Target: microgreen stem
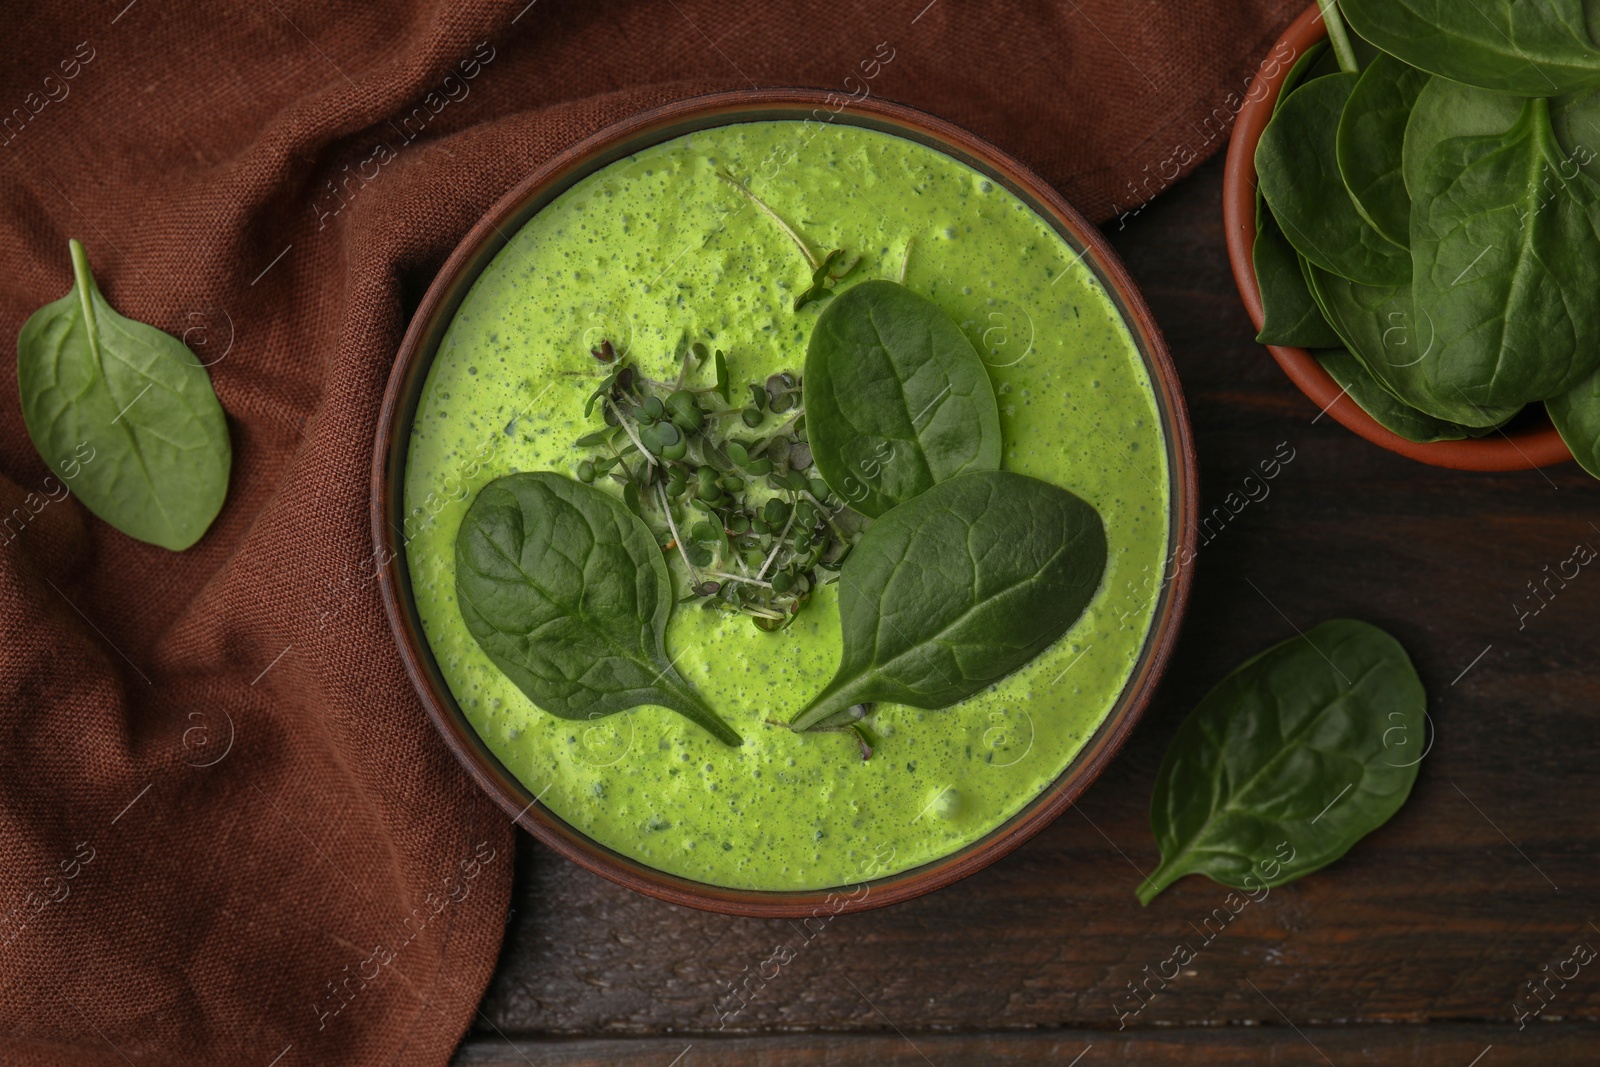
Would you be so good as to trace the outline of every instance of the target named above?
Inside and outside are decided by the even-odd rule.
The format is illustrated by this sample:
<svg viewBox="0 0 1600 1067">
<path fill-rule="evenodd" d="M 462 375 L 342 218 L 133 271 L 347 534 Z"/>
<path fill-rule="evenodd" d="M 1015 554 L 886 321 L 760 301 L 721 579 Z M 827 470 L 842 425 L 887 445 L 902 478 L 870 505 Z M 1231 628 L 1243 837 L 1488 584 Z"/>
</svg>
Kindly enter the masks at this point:
<svg viewBox="0 0 1600 1067">
<path fill-rule="evenodd" d="M 853 723 L 849 728 L 855 734 L 860 746 L 861 756 L 864 762 L 870 760 L 874 751 L 871 736 L 861 724 Z"/>
<path fill-rule="evenodd" d="M 906 277 L 909 260 L 914 243 L 915 236 L 908 237 L 900 266 L 898 277 L 899 284 L 904 285 Z"/>
<path fill-rule="evenodd" d="M 773 588 L 771 583 L 748 577 L 714 570 L 707 570 L 701 573 L 709 577 L 771 589 Z"/>
<path fill-rule="evenodd" d="M 676 381 L 672 387 L 673 391 L 682 390 L 691 370 L 694 357 L 692 349 L 687 349 L 684 353 Z"/>
<path fill-rule="evenodd" d="M 725 170 L 719 170 L 716 175 L 733 187 L 760 210 L 771 218 L 795 243 L 806 259 L 811 269 L 815 271 L 821 267 L 822 261 L 804 238 L 770 207 L 755 194 Z"/>
<path fill-rule="evenodd" d="M 785 543 L 796 516 L 793 497 L 790 496 L 790 509 L 788 518 L 779 536 L 776 540 L 772 550 L 755 577 L 759 580 L 765 578 L 769 569 Z"/>
<path fill-rule="evenodd" d="M 809 492 L 802 490 L 800 495 L 815 506 L 833 532 L 845 544 L 849 543 L 848 538 L 834 521 L 834 515 L 825 505 Z"/>
<path fill-rule="evenodd" d="M 631 467 L 622 453 L 618 452 L 614 446 L 610 446 L 617 462 L 622 468 L 626 474 L 629 482 L 635 481 L 636 477 Z"/>
<path fill-rule="evenodd" d="M 1337 0 L 1318 0 L 1331 46 L 1337 59 L 1341 71 L 1347 73 L 1360 73 L 1360 67 L 1348 34 L 1345 23 L 1337 5 Z"/>
<path fill-rule="evenodd" d="M 619 423 L 623 428 L 646 462 L 648 467 L 653 469 L 656 464 L 655 458 L 644 446 L 632 427 L 630 421 L 612 401 L 608 396 L 603 401 L 616 415 Z"/>
<path fill-rule="evenodd" d="M 699 587 L 700 579 L 694 566 L 690 560 L 684 547 L 682 539 L 679 535 L 664 488 L 661 484 L 657 483 L 656 487 L 658 498 L 664 513 L 672 538 L 689 573 L 691 581 L 691 587 Z"/>
<path fill-rule="evenodd" d="M 868 712 L 866 703 L 857 703 L 845 707 L 810 727 L 813 732 L 837 732 L 850 728 L 866 717 Z"/>
<path fill-rule="evenodd" d="M 635 380 L 639 385 L 670 391 L 675 391 L 678 387 L 673 383 L 649 378 L 642 375 L 636 375 Z M 685 387 L 689 393 L 699 396 L 718 392 L 717 387 L 713 386 Z"/>
</svg>

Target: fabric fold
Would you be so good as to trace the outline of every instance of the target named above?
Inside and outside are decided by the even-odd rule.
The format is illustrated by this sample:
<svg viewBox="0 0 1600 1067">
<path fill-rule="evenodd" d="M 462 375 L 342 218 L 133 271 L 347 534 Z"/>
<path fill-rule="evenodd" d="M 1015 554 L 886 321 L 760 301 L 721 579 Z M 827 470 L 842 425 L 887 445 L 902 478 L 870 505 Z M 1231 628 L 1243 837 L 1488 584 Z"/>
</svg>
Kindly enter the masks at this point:
<svg viewBox="0 0 1600 1067">
<path fill-rule="evenodd" d="M 13 338 L 29 314 L 70 286 L 67 238 L 83 240 L 103 291 L 117 310 L 182 338 L 206 365 L 229 421 L 236 462 L 220 518 L 196 546 L 179 555 L 128 539 L 79 506 L 62 456 L 47 465 L 27 439 L 15 386 L 0 392 L 0 1051 L 15 1064 L 443 1064 L 469 1025 L 494 966 L 510 898 L 513 842 L 508 820 L 455 763 L 409 686 L 380 605 L 368 525 L 369 476 L 378 404 L 409 316 L 447 254 L 491 204 L 552 155 L 637 110 L 707 90 L 795 84 L 897 99 L 970 127 L 1033 167 L 1094 219 L 1124 218 L 1220 147 L 1250 75 L 1300 5 L 1274 0 L 1180 6 L 1089 0 L 1024 5 L 846 0 L 823 9 L 802 1 L 630 0 L 604 4 L 407 0 L 381 6 L 273 0 L 259 7 L 139 0 L 90 11 L 52 2 L 3 15 L 11 50 L 0 74 L 0 317 Z"/>
</svg>

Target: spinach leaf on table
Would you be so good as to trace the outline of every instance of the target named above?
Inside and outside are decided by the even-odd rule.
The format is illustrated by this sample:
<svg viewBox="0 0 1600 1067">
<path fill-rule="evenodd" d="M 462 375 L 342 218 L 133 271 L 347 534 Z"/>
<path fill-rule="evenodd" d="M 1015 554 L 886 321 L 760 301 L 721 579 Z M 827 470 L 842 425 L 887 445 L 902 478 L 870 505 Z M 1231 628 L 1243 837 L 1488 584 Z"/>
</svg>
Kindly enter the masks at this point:
<svg viewBox="0 0 1600 1067">
<path fill-rule="evenodd" d="M 1338 860 L 1360 839 L 1386 822 L 1404 804 L 1418 772 L 1414 754 L 1423 750 L 1425 693 L 1406 652 L 1391 635 L 1367 623 L 1340 618 L 1324 623 L 1245 662 L 1206 696 L 1184 722 L 1165 752 L 1151 803 L 1151 821 L 1163 863 L 1137 890 L 1145 905 L 1182 876 L 1201 873 L 1221 884 L 1245 890 L 1284 884 Z M 1287 841 L 1294 857 L 1266 874 L 1257 864 Z"/>
<path fill-rule="evenodd" d="M 1405 248 L 1383 236 L 1362 217 L 1343 182 L 1338 166 L 1337 139 L 1339 120 L 1360 75 L 1341 73 L 1314 79 L 1298 87 L 1280 107 L 1262 135 L 1255 157 L 1259 186 L 1284 233 L 1296 250 L 1322 269 L 1369 285 L 1399 285 L 1410 279 L 1411 263 Z"/>
<path fill-rule="evenodd" d="M 874 518 L 928 490 L 934 484 L 967 471 L 998 469 L 1002 456 L 997 402 L 985 366 L 961 328 L 934 302 L 893 281 L 874 280 L 861 283 L 834 298 L 820 316 L 809 343 L 803 385 L 806 426 L 815 465 L 829 487 L 858 511 Z"/>
<path fill-rule="evenodd" d="M 1441 358 L 1431 319 L 1414 314 L 1411 286 L 1379 287 L 1359 285 L 1305 263 L 1308 280 L 1320 307 L 1343 339 L 1345 346 L 1377 381 L 1407 405 L 1442 420 L 1468 427 L 1494 427 L 1511 418 L 1523 405 L 1494 406 L 1474 404 L 1456 389 L 1443 386 L 1439 382 L 1451 382 L 1439 365 Z"/>
<path fill-rule="evenodd" d="M 1435 418 L 1410 406 L 1396 396 L 1370 373 L 1362 362 L 1345 349 L 1337 348 L 1314 353 L 1315 358 L 1349 397 L 1379 424 L 1407 440 L 1423 443 L 1466 439 L 1493 432 L 1494 427 L 1470 428 Z"/>
<path fill-rule="evenodd" d="M 1600 371 L 1567 393 L 1547 400 L 1546 405 L 1552 421 L 1579 464 L 1592 475 L 1600 479 Z"/>
<path fill-rule="evenodd" d="M 942 708 L 972 696 L 1023 666 L 1065 633 L 1080 616 L 1101 583 L 1108 554 L 1103 526 L 1096 509 L 1063 488 L 1010 472 L 990 471 L 958 475 L 884 514 L 868 527 L 841 570 L 839 602 L 843 647 L 841 663 L 832 681 L 791 722 L 796 731 L 810 728 L 859 703 L 885 701 L 926 709 Z"/>
<path fill-rule="evenodd" d="M 94 514 L 131 537 L 178 552 L 190 546 L 206 532 L 226 498 L 232 456 L 225 416 L 203 365 L 181 341 L 155 328 L 120 315 L 110 306 L 95 284 L 83 245 L 70 240 L 74 288 L 65 296 L 39 309 L 24 324 L 18 336 L 18 378 L 23 419 L 35 447 L 52 469 L 86 443 L 94 459 L 82 465 L 71 488 Z"/>
<path fill-rule="evenodd" d="M 1551 127 L 1548 100 L 1526 100 L 1515 124 L 1506 133 L 1451 138 L 1436 144 L 1420 161 L 1413 190 L 1412 251 L 1415 262 L 1413 297 L 1416 317 L 1432 322 L 1438 357 L 1421 365 L 1433 392 L 1485 407 L 1522 404 L 1566 393 L 1600 367 L 1600 232 L 1600 186 L 1574 168 L 1562 175 L 1564 158 Z"/>
<path fill-rule="evenodd" d="M 1352 28 L 1366 40 L 1412 66 L 1469 85 L 1533 97 L 1549 97 L 1600 86 L 1600 51 L 1590 30 L 1586 0 L 1341 0 L 1340 6 Z"/>
<path fill-rule="evenodd" d="M 664 649 L 664 633 L 673 604 L 671 580 L 657 543 L 644 523 L 620 501 L 598 489 L 551 472 L 504 475 L 483 487 L 468 508 L 456 540 L 456 590 L 459 608 L 468 630 L 492 661 L 542 710 L 566 719 L 594 719 L 642 705 L 662 706 L 681 714 L 732 747 L 742 740 L 675 670 Z"/>
<path fill-rule="evenodd" d="M 1298 255 L 1282 233 L 1265 202 L 1258 197 L 1257 214 L 1257 233 L 1253 251 L 1253 262 L 1262 304 L 1263 326 L 1257 337 L 1258 344 L 1310 348 L 1330 348 L 1341 344 L 1339 337 L 1325 319 L 1308 288 L 1300 267 Z"/>
<path fill-rule="evenodd" d="M 1402 175 L 1402 153 L 1405 129 L 1415 100 L 1430 76 L 1386 54 L 1380 54 L 1361 75 L 1342 112 L 1337 133 L 1337 160 L 1341 176 L 1358 211 L 1382 235 L 1398 245 L 1409 245 L 1410 200 Z"/>
</svg>

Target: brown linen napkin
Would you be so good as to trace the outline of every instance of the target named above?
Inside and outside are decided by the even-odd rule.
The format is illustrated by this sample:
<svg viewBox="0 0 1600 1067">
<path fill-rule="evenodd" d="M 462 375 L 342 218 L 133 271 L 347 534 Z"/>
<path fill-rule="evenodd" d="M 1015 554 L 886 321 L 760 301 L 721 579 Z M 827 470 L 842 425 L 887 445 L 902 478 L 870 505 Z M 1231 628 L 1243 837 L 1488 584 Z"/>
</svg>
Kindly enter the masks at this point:
<svg viewBox="0 0 1600 1067">
<path fill-rule="evenodd" d="M 378 602 L 367 523 L 368 475 L 378 401 L 409 314 L 447 252 L 494 200 L 551 154 L 639 108 L 715 88 L 796 83 L 904 100 L 967 125 L 1024 159 L 1097 219 L 1131 211 L 1220 146 L 1249 74 L 1299 5 L 1291 0 L 1092 0 L 1031 3 L 693 0 L 352 3 L 100 0 L 7 7 L 0 81 L 0 332 L 13 337 L 29 313 L 69 288 L 68 236 L 84 240 L 102 288 L 118 310 L 184 338 L 207 364 L 229 420 L 236 457 L 228 503 L 206 538 L 182 555 L 134 542 L 87 514 L 69 494 L 74 467 L 50 473 L 26 438 L 14 386 L 0 394 L 0 703 L 0 1059 L 9 1064 L 441 1064 L 471 1021 L 499 947 L 513 869 L 510 826 L 455 765 L 410 692 Z"/>
</svg>

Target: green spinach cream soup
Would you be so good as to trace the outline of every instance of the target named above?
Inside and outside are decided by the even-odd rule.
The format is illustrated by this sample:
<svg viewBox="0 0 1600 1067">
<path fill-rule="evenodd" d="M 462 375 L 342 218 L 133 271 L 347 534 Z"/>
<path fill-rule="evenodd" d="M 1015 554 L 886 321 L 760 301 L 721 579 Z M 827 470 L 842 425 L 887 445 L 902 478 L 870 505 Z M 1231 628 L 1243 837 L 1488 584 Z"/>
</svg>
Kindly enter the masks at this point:
<svg viewBox="0 0 1600 1067">
<path fill-rule="evenodd" d="M 971 844 L 1028 804 L 1059 775 L 1120 699 L 1147 637 L 1168 549 L 1169 475 L 1163 431 L 1147 371 L 1110 297 L 1074 250 L 1021 201 L 971 168 L 921 144 L 858 127 L 773 121 L 726 126 L 674 139 L 612 164 L 579 182 L 529 220 L 476 281 L 442 340 L 415 414 L 406 471 L 407 560 L 426 636 L 458 703 L 491 750 L 553 812 L 601 844 L 665 872 L 720 886 L 774 890 L 822 889 L 915 867 Z M 734 390 L 804 368 L 809 338 L 827 299 L 794 308 L 813 276 L 789 234 L 719 174 L 737 177 L 816 248 L 862 257 L 833 293 L 873 279 L 897 280 L 935 303 L 966 333 L 987 367 L 999 406 L 1004 469 L 1058 485 L 1091 504 L 1103 521 L 1108 557 L 1100 588 L 1069 632 L 1021 669 L 958 705 L 932 712 L 879 703 L 868 718 L 877 746 L 867 761 L 850 733 L 795 733 L 783 726 L 829 682 L 842 656 L 836 584 L 823 584 L 786 628 L 764 633 L 747 618 L 679 602 L 668 624 L 665 647 L 677 670 L 745 740 L 731 748 L 675 712 L 648 706 L 583 722 L 545 714 L 488 659 L 466 628 L 456 602 L 455 540 L 477 490 L 504 474 L 545 471 L 571 476 L 588 453 L 573 443 L 604 424 L 584 407 L 608 369 L 590 353 L 603 341 L 652 379 L 676 379 L 686 338 L 723 350 Z M 686 597 L 686 574 L 672 557 L 675 597 Z M 689 384 L 711 385 L 712 367 L 699 366 Z"/>
</svg>

